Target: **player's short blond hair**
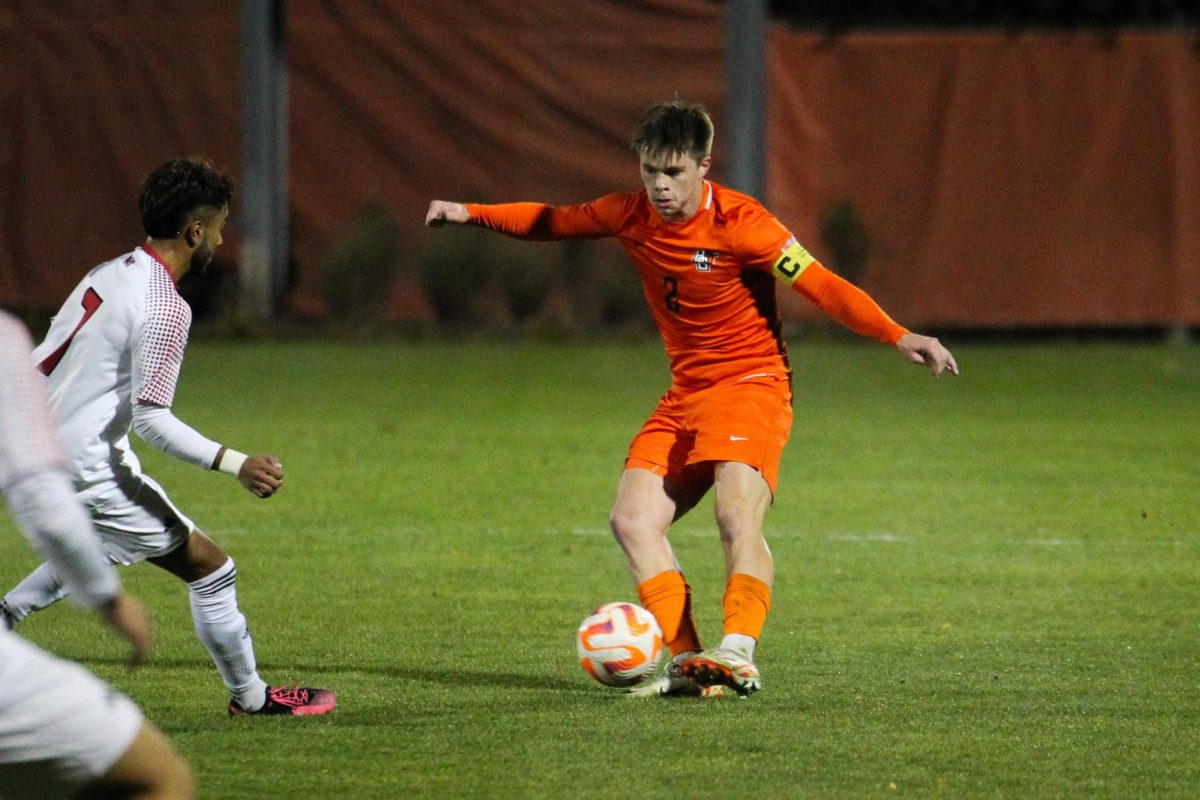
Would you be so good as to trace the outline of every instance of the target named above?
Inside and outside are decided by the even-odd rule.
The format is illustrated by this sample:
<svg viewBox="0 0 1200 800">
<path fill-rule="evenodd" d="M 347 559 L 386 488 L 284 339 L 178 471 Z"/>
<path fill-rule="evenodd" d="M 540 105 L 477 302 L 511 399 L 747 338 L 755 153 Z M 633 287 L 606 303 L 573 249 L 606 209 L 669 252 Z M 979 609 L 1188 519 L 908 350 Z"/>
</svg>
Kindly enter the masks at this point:
<svg viewBox="0 0 1200 800">
<path fill-rule="evenodd" d="M 714 135 L 714 128 L 711 118 L 702 105 L 686 103 L 680 100 L 658 102 L 647 109 L 634 132 L 630 148 L 635 152 L 655 157 L 687 154 L 698 163 L 711 154 Z"/>
</svg>

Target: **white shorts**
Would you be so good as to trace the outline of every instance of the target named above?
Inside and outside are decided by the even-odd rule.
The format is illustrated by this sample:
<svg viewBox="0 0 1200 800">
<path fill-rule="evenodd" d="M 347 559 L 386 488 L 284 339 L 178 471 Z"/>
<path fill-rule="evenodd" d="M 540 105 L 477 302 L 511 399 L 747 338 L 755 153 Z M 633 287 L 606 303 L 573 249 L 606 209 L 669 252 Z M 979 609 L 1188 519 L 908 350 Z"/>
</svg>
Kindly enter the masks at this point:
<svg viewBox="0 0 1200 800">
<path fill-rule="evenodd" d="M 47 654 L 15 635 L 0 629 L 0 798 L 69 798 L 83 785 L 106 774 L 128 749 L 143 726 L 143 714 L 134 703 L 79 666 Z"/>
<path fill-rule="evenodd" d="M 105 555 L 115 563 L 127 565 L 168 554 L 186 542 L 195 525 L 175 507 L 159 484 L 147 475 L 131 475 L 123 478 L 120 482 L 106 486 L 103 492 L 87 491 L 81 494 L 80 498 L 88 509 Z"/>
</svg>

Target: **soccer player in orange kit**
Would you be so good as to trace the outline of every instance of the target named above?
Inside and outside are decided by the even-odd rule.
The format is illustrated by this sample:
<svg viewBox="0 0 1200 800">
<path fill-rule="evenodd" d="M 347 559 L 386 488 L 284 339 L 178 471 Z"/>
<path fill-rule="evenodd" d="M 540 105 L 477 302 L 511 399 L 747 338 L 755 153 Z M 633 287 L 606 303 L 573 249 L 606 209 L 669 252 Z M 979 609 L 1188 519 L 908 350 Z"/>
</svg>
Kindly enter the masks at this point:
<svg viewBox="0 0 1200 800">
<path fill-rule="evenodd" d="M 711 166 L 713 125 L 703 107 L 676 101 L 655 104 L 645 112 L 632 138 L 645 191 L 611 194 L 579 205 L 557 207 L 534 203 L 487 205 L 432 201 L 425 224 L 474 224 L 520 239 L 543 240 L 616 236 L 641 275 L 645 297 L 665 342 L 674 381 L 630 446 L 609 523 L 627 558 L 641 602 L 659 621 L 671 659 L 661 676 L 634 694 L 715 696 L 728 687 L 745 697 L 763 684 L 752 657 L 768 612 L 774 572 L 772 557 L 763 535 L 763 518 L 777 487 L 779 463 L 792 423 L 791 374 L 776 301 L 775 281 L 782 281 L 849 329 L 896 347 L 908 361 L 927 366 L 934 376 L 959 373 L 953 355 L 934 338 L 913 333 L 892 320 L 868 295 L 825 268 L 755 199 L 704 179 Z M 671 524 L 692 508 L 711 487 L 726 564 L 723 640 L 716 649 L 703 650 L 691 615 L 691 591 L 666 537 Z"/>
</svg>

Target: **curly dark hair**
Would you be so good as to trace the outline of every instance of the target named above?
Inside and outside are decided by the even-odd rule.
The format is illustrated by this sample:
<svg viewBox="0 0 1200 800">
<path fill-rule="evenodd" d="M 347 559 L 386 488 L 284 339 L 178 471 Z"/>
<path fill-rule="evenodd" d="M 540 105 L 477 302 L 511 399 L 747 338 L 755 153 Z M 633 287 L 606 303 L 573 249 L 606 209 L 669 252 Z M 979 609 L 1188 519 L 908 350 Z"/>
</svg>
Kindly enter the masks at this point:
<svg viewBox="0 0 1200 800">
<path fill-rule="evenodd" d="M 233 195 L 233 183 L 231 178 L 215 170 L 206 158 L 178 158 L 164 164 L 153 171 L 142 184 L 139 194 L 139 208 L 144 230 L 149 237 L 155 239 L 169 239 L 179 237 L 190 220 L 199 215 L 207 216 L 228 205 Z"/>
<path fill-rule="evenodd" d="M 689 155 L 699 162 L 711 153 L 714 134 L 713 122 L 702 105 L 685 103 L 679 99 L 653 104 L 644 113 L 633 135 L 631 149 L 640 154 L 644 153 L 653 156 Z"/>
</svg>

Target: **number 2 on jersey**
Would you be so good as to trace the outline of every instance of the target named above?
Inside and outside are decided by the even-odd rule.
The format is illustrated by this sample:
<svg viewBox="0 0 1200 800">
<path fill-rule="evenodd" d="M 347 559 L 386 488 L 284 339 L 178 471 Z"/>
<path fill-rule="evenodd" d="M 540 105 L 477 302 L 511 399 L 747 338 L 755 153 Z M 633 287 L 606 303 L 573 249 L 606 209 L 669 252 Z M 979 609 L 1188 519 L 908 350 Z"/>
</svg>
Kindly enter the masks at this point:
<svg viewBox="0 0 1200 800">
<path fill-rule="evenodd" d="M 664 298 L 667 309 L 675 313 L 680 313 L 680 308 L 678 298 L 678 278 L 667 276 L 664 280 L 665 291 Z"/>
<path fill-rule="evenodd" d="M 62 344 L 39 364 L 38 368 L 43 374 L 48 376 L 58 365 L 78 332 L 98 310 L 103 301 L 99 294 L 93 288 L 88 287 L 81 301 L 84 311 L 83 316 L 72 332 Z"/>
</svg>

